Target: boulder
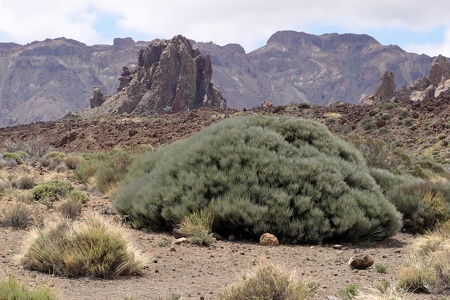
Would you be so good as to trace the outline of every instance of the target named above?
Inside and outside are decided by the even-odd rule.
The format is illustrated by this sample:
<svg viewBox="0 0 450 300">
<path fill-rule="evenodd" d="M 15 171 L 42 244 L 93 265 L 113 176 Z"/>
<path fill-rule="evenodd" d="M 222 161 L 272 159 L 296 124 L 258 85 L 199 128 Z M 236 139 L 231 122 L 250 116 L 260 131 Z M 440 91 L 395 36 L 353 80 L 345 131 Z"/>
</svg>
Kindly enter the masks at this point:
<svg viewBox="0 0 450 300">
<path fill-rule="evenodd" d="M 265 246 L 279 246 L 279 242 L 277 238 L 277 237 L 272 234 L 268 233 L 264 233 L 260 238 L 260 245 Z"/>
<path fill-rule="evenodd" d="M 360 255 L 356 255 L 351 258 L 348 263 L 349 263 L 351 269 L 360 269 L 358 270 L 366 269 L 370 268 L 374 263 L 374 261 L 369 255 L 365 255 L 361 254 Z"/>
</svg>

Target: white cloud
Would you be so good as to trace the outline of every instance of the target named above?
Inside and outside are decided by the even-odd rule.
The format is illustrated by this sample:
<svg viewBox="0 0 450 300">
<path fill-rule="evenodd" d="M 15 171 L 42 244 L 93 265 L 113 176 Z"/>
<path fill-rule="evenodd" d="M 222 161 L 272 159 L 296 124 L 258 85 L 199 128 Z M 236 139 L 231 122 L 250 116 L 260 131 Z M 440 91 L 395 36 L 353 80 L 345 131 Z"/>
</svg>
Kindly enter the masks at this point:
<svg viewBox="0 0 450 300">
<path fill-rule="evenodd" d="M 76 39 L 89 44 L 105 42 L 105 38 L 96 26 L 98 21 L 105 16 L 117 16 L 117 26 L 122 29 L 121 33 L 134 37 L 138 36 L 149 40 L 155 38 L 170 38 L 178 33 L 198 41 L 213 41 L 221 45 L 229 43 L 240 43 L 247 50 L 253 50 L 278 30 L 289 30 L 305 31 L 315 26 L 335 27 L 348 32 L 362 33 L 366 31 L 377 31 L 399 29 L 417 32 L 428 32 L 440 27 L 450 28 L 450 20 L 447 15 L 450 8 L 449 0 L 435 0 L 424 5 L 422 0 L 384 0 L 372 1 L 350 0 L 331 1 L 327 0 L 279 0 L 275 1 L 261 0 L 239 0 L 217 1 L 195 0 L 174 0 L 158 1 L 136 0 L 125 1 L 113 0 L 80 0 L 72 1 L 50 0 L 29 1 L 21 0 L 0 0 L 2 16 L 0 20 L 0 35 L 24 43 L 34 40 L 64 36 Z M 448 41 L 440 45 L 429 45 L 430 53 L 441 46 L 447 49 Z M 416 42 L 410 41 L 411 49 Z M 425 45 L 421 45 L 422 49 L 427 49 Z"/>
</svg>

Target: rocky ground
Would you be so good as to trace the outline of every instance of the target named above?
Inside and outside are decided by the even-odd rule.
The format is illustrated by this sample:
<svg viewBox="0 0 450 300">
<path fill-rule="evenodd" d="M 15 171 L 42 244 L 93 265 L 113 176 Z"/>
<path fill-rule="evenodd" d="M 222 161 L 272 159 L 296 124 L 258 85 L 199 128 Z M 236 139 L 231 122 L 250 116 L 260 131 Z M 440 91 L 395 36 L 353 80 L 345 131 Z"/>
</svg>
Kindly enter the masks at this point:
<svg viewBox="0 0 450 300">
<path fill-rule="evenodd" d="M 152 299 L 160 297 L 168 300 L 173 293 L 181 295 L 182 299 L 217 299 L 219 293 L 224 287 L 240 282 L 242 275 L 251 271 L 260 263 L 274 263 L 294 272 L 297 276 L 309 282 L 317 282 L 317 299 L 341 299 L 338 292 L 351 284 L 356 284 L 360 290 L 375 288 L 383 279 L 395 283 L 398 271 L 407 256 L 415 237 L 404 233 L 400 233 L 379 244 L 365 246 L 345 244 L 337 250 L 330 245 L 283 245 L 276 247 L 262 247 L 255 241 L 236 241 L 220 240 L 208 247 L 185 244 L 172 244 L 174 238 L 168 234 L 130 230 L 131 240 L 149 259 L 143 276 L 122 278 L 117 280 L 102 280 L 90 278 L 72 279 L 22 269 L 15 258 L 20 251 L 27 230 L 18 230 L 7 227 L 0 227 L 0 278 L 11 274 L 31 288 L 41 283 L 49 283 L 61 299 Z M 68 117 L 59 121 L 4 128 L 0 129 L 0 148 L 6 147 L 11 143 L 37 143 L 41 145 L 50 145 L 59 151 L 70 152 L 100 151 L 118 147 L 131 147 L 142 144 L 147 144 L 157 147 L 187 136 L 221 119 L 244 114 L 282 114 L 313 118 L 329 126 L 331 130 L 344 135 L 353 132 L 368 136 L 377 136 L 416 154 L 431 155 L 443 160 L 447 158 L 448 133 L 450 121 L 449 97 L 440 97 L 432 102 L 408 103 L 395 103 L 389 105 L 351 107 L 340 103 L 327 107 L 294 105 L 283 107 L 270 107 L 249 111 L 219 110 L 207 109 L 168 115 L 99 117 L 87 119 L 72 118 Z M 349 268 L 348 260 L 356 254 L 368 254 L 374 258 L 376 264 L 386 266 L 386 273 L 377 272 L 376 268 L 356 271 Z M 111 204 L 109 197 L 89 190 L 90 201 L 83 206 L 83 211 L 102 211 Z M 58 215 L 54 208 L 33 204 L 34 211 L 40 213 L 45 220 L 51 220 Z M 53 175 L 75 181 L 73 172 L 53 174 L 29 167 L 31 171 L 47 178 Z M 3 209 L 11 207 L 16 200 L 5 194 L 0 201 L 0 214 Z M 407 299 L 438 299 L 438 295 L 410 294 Z M 15 172 L 10 169 L 3 172 Z"/>
</svg>

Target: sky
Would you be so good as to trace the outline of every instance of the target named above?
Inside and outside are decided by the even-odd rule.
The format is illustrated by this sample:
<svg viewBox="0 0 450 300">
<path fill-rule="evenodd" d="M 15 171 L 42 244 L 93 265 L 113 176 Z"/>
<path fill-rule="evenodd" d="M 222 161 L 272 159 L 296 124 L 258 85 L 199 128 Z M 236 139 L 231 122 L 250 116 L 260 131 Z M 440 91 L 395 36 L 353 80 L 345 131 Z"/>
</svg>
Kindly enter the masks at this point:
<svg viewBox="0 0 450 300">
<path fill-rule="evenodd" d="M 282 30 L 291 30 L 320 35 L 327 33 L 345 33 L 368 34 L 384 45 L 397 45 L 406 51 L 433 56 L 440 54 L 450 57 L 450 0 L 435 0 L 428 2 L 420 0 L 255 0 L 224 0 L 220 1 L 192 0 L 67 0 L 0 0 L 0 42 L 11 42 L 25 44 L 38 40 L 61 37 L 71 38 L 90 45 L 97 44 L 112 44 L 115 37 L 131 37 L 136 41 L 150 41 L 157 38 L 169 39 L 179 33 L 198 42 L 213 42 L 219 45 L 234 43 L 240 44 L 249 52 L 263 46 L 273 33 Z"/>
</svg>

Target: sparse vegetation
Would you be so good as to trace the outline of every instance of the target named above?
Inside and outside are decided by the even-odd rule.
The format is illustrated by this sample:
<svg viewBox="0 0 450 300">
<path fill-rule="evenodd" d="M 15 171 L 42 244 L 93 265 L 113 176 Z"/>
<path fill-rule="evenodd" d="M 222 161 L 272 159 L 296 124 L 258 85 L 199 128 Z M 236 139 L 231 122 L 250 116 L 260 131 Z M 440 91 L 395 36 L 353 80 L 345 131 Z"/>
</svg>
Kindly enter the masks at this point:
<svg viewBox="0 0 450 300">
<path fill-rule="evenodd" d="M 347 299 L 354 299 L 354 297 L 358 295 L 358 289 L 357 285 L 352 283 L 343 289 L 339 291 L 339 295 L 344 298 Z"/>
<path fill-rule="evenodd" d="M 91 276 L 103 278 L 112 278 L 123 275 L 141 274 L 143 265 L 124 238 L 125 234 L 119 227 L 109 224 L 98 216 L 91 216 L 84 220 L 71 222 L 63 221 L 46 227 L 42 229 L 35 229 L 32 233 L 24 254 L 21 260 L 22 265 L 26 268 L 47 273 L 52 273 L 63 276 L 72 277 Z"/>
<path fill-rule="evenodd" d="M 14 228 L 23 229 L 33 224 L 33 218 L 31 210 L 25 204 L 21 203 L 17 203 L 9 209 L 5 209 L 3 212 L 4 218 L 3 216 L 2 224 L 5 226 L 10 226 Z"/>
<path fill-rule="evenodd" d="M 383 274 L 387 273 L 387 266 L 383 264 L 375 264 L 375 269 L 378 273 L 382 273 Z"/>
<path fill-rule="evenodd" d="M 300 300 L 307 299 L 313 299 L 315 292 L 315 286 L 312 284 L 309 285 L 298 280 L 288 273 L 273 265 L 268 264 L 260 267 L 256 270 L 254 274 L 247 275 L 243 277 L 243 282 L 239 285 L 233 286 L 221 292 L 219 298 L 223 300 L 235 300 L 258 299 L 277 299 L 281 300 L 296 299 Z"/>
<path fill-rule="evenodd" d="M 32 290 L 27 289 L 24 285 L 19 283 L 14 277 L 10 276 L 7 280 L 0 281 L 0 299 L 3 300 L 56 300 L 57 298 L 55 294 L 46 286 L 41 286 L 36 289 Z"/>
<path fill-rule="evenodd" d="M 348 144 L 332 135 L 325 127 L 315 122 L 300 119 L 259 116 L 255 117 L 235 118 L 218 123 L 188 138 L 169 145 L 160 150 L 144 155 L 134 163 L 127 178 L 117 192 L 114 201 L 115 207 L 137 227 L 144 227 L 154 230 L 170 229 L 173 224 L 179 224 L 185 216 L 209 206 L 214 210 L 214 231 L 259 238 L 263 232 L 274 232 L 283 237 L 301 242 L 312 242 L 330 239 L 356 240 L 361 239 L 375 240 L 384 238 L 397 232 L 401 225 L 399 214 L 384 196 L 371 176 L 364 160 L 359 152 Z"/>
</svg>

